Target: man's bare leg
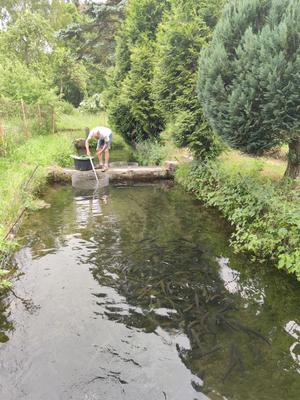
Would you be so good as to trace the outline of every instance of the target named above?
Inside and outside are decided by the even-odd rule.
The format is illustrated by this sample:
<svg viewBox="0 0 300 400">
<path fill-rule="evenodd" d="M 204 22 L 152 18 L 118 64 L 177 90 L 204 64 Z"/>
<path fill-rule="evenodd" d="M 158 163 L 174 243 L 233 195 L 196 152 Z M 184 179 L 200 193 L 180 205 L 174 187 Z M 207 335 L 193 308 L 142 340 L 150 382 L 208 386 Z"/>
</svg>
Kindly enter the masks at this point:
<svg viewBox="0 0 300 400">
<path fill-rule="evenodd" d="M 109 149 L 106 149 L 105 152 L 105 168 L 108 168 L 110 156 L 109 151 Z"/>
<path fill-rule="evenodd" d="M 98 158 L 99 162 L 99 165 L 102 166 L 103 166 L 103 152 L 99 152 L 102 150 L 98 150 L 97 153 Z"/>
</svg>

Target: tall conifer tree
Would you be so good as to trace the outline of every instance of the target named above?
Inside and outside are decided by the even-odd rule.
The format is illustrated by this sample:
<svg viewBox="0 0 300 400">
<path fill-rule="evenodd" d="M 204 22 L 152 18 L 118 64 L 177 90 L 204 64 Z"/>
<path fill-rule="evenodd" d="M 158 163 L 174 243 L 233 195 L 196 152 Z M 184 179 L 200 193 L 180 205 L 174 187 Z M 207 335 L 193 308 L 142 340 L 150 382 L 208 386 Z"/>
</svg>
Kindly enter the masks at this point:
<svg viewBox="0 0 300 400">
<path fill-rule="evenodd" d="M 157 28 L 162 18 L 163 13 L 168 7 L 169 1 L 151 0 L 129 0 L 125 10 L 125 20 L 117 38 L 117 48 L 115 66 L 111 73 L 110 86 L 106 96 L 110 120 L 118 131 L 130 142 L 135 142 L 139 140 L 158 136 L 163 127 L 162 118 L 154 102 L 152 94 L 151 84 L 153 77 L 153 63 L 154 45 L 156 37 Z"/>
</svg>

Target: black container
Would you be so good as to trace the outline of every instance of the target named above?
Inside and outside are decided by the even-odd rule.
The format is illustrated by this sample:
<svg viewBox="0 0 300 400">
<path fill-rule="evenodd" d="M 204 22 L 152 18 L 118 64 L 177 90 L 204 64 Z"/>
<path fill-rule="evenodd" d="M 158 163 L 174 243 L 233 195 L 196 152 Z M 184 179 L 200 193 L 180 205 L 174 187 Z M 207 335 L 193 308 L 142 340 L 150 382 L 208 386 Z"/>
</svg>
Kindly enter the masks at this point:
<svg viewBox="0 0 300 400">
<path fill-rule="evenodd" d="M 74 160 L 75 169 L 81 171 L 87 171 L 92 170 L 92 166 L 91 162 L 89 158 L 83 158 L 79 156 L 71 156 Z M 93 156 L 92 159 L 93 161 Z"/>
</svg>

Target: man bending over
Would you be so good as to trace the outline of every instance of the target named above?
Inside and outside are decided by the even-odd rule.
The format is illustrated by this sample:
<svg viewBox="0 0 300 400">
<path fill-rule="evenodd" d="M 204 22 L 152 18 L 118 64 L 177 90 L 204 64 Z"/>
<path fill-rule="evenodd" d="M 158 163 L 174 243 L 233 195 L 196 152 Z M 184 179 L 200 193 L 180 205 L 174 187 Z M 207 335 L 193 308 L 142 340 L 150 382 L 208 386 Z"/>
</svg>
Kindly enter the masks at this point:
<svg viewBox="0 0 300 400">
<path fill-rule="evenodd" d="M 91 130 L 87 138 L 85 143 L 87 154 L 89 157 L 91 155 L 89 147 L 89 143 L 92 139 L 96 139 L 97 141 L 97 147 L 96 152 L 99 160 L 99 164 L 103 166 L 103 153 L 105 153 L 105 164 L 103 168 L 103 170 L 104 170 L 108 169 L 108 165 L 110 156 L 109 151 L 111 147 L 112 141 L 112 132 L 109 128 L 99 126 L 101 127 L 96 127 Z"/>
</svg>

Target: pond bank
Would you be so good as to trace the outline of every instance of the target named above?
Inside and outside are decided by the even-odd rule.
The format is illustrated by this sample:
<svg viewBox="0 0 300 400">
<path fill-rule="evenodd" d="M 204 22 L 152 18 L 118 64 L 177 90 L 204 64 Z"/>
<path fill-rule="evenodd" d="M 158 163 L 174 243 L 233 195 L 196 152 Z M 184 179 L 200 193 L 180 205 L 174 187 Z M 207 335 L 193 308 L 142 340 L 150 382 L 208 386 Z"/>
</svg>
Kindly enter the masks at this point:
<svg viewBox="0 0 300 400">
<path fill-rule="evenodd" d="M 206 204 L 218 208 L 235 229 L 231 237 L 231 244 L 236 252 L 245 252 L 251 255 L 251 259 L 261 264 L 270 260 L 277 268 L 294 275 L 300 281 L 300 199 L 299 184 L 292 182 L 273 182 L 261 174 L 261 166 L 259 160 L 247 168 L 235 168 L 233 163 L 218 160 L 204 164 L 191 163 L 181 165 L 176 174 L 177 181 L 182 184 L 185 189 L 194 193 L 197 198 Z"/>
<path fill-rule="evenodd" d="M 75 137 L 73 132 L 72 133 L 57 134 L 34 136 L 28 139 L 27 142 L 12 150 L 8 156 L 0 158 L 0 191 L 1 195 L 0 200 L 0 271 L 4 266 L 4 262 L 15 245 L 14 238 L 22 218 L 26 210 L 32 210 L 40 208 L 40 204 L 37 200 L 39 194 L 47 182 L 47 167 L 52 164 L 67 165 L 70 161 L 69 156 L 72 150 L 72 143 Z M 1 289 L 1 274 L 0 272 L 0 291 Z"/>
</svg>

